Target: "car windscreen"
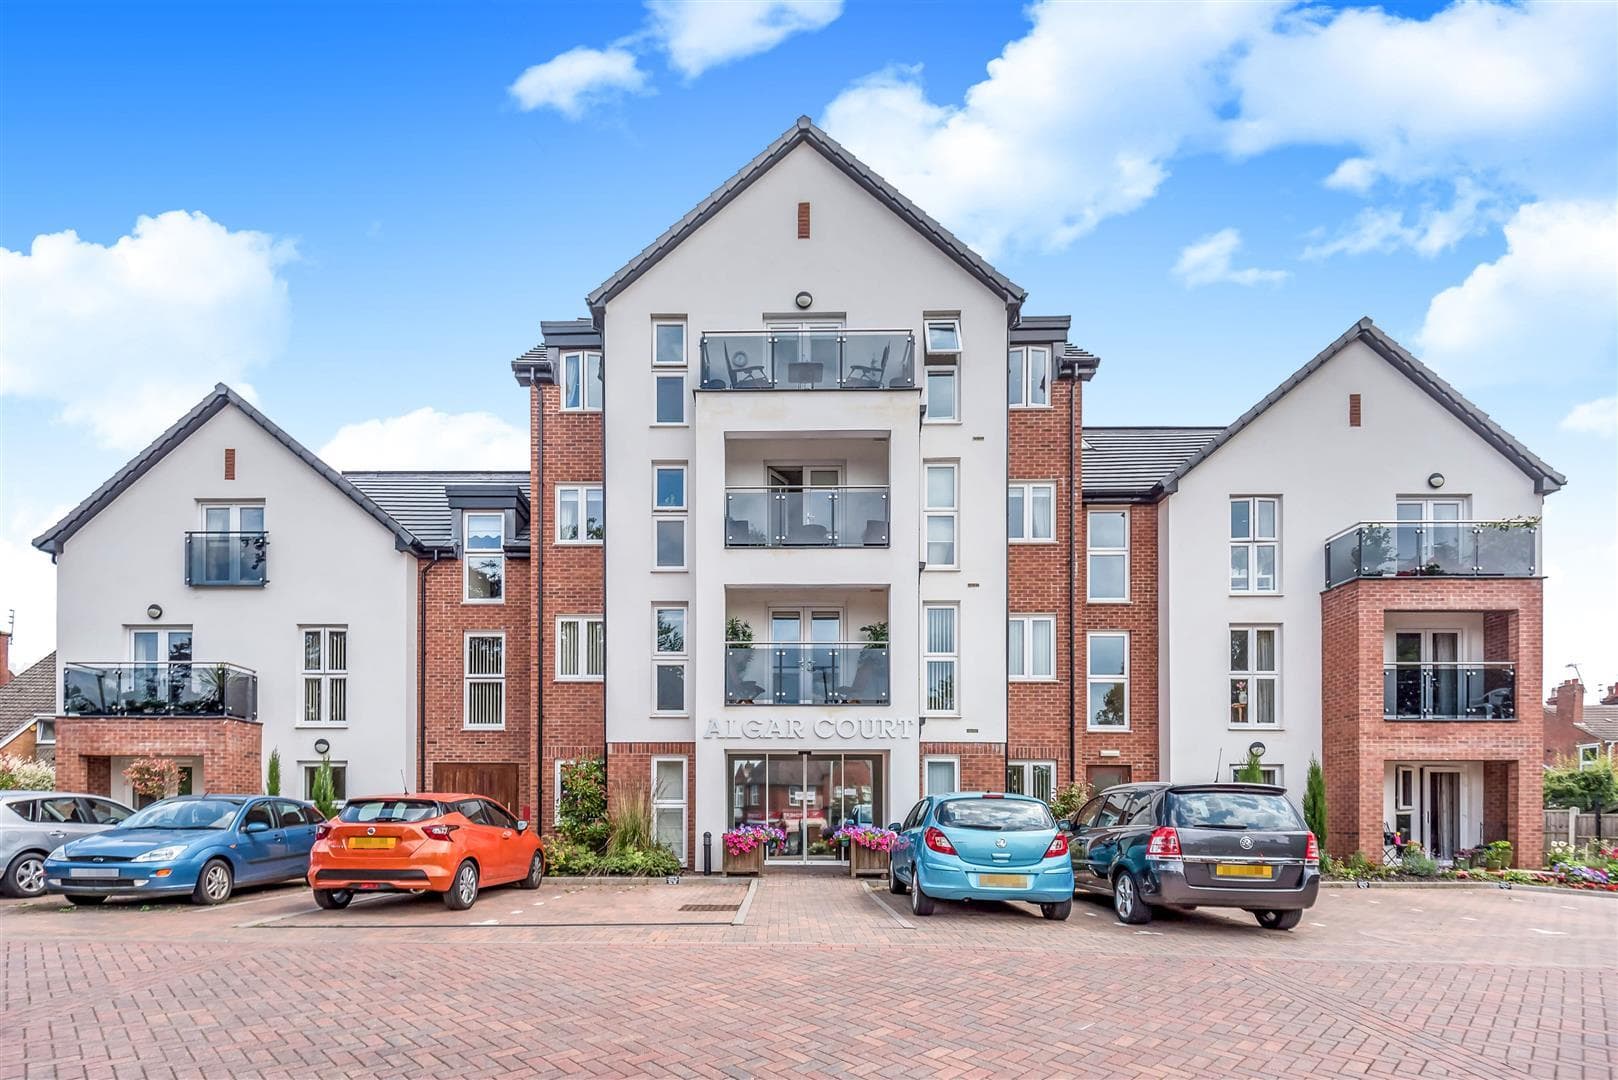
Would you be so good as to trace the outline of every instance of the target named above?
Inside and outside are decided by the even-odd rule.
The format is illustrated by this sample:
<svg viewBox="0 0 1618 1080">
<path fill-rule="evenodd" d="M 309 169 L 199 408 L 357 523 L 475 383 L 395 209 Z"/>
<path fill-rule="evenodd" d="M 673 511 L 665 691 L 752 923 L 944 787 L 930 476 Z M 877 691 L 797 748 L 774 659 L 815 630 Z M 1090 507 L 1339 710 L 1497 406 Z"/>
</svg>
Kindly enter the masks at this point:
<svg viewBox="0 0 1618 1080">
<path fill-rule="evenodd" d="M 1184 828 L 1202 828 L 1256 829 L 1294 831 L 1303 827 L 1296 812 L 1283 795 L 1257 792 L 1218 791 L 1174 792 L 1171 797 L 1173 824 Z"/>
<path fill-rule="evenodd" d="M 341 821 L 351 823 L 391 822 L 398 823 L 414 823 L 441 815 L 440 806 L 432 800 L 408 799 L 369 799 L 348 802 L 338 816 Z"/>
<path fill-rule="evenodd" d="M 1043 803 L 1019 800 L 968 798 L 944 801 L 937 810 L 936 819 L 939 826 L 1002 831 L 1034 831 L 1054 828 L 1054 820 L 1049 810 Z"/>
<path fill-rule="evenodd" d="M 157 803 L 140 810 L 124 820 L 121 827 L 125 829 L 142 828 L 196 829 L 227 829 L 242 805 L 234 801 L 215 799 L 185 799 Z"/>
</svg>

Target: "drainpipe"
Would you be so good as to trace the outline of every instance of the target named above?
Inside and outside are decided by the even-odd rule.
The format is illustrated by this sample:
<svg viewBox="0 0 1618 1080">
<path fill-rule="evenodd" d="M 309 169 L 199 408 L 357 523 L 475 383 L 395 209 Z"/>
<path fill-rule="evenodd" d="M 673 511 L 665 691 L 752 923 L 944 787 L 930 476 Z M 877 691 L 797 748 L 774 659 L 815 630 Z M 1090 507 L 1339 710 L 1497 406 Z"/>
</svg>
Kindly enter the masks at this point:
<svg viewBox="0 0 1618 1080">
<path fill-rule="evenodd" d="M 1082 496 L 1081 479 L 1077 474 L 1077 460 L 1076 403 L 1079 383 L 1076 372 L 1071 372 L 1069 382 L 1068 433 L 1069 524 L 1067 550 L 1067 583 L 1068 605 L 1067 649 L 1069 688 L 1068 712 L 1069 772 L 1070 784 L 1077 782 L 1076 741 L 1076 636 L 1078 632 L 1076 590 L 1076 537 L 1077 509 Z"/>
<path fill-rule="evenodd" d="M 426 707 L 425 698 L 426 676 L 426 588 L 427 574 L 440 557 L 439 549 L 434 548 L 431 560 L 418 559 L 418 651 L 417 662 L 418 668 L 417 739 L 417 792 L 426 788 L 425 772 L 425 729 Z"/>
</svg>

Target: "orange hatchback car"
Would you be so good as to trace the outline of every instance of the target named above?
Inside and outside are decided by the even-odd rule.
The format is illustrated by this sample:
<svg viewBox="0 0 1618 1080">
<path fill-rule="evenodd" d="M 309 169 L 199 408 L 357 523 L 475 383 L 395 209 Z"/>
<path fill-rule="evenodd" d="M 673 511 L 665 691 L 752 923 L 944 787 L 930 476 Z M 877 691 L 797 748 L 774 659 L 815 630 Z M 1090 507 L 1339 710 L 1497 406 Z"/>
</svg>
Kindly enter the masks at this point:
<svg viewBox="0 0 1618 1080">
<path fill-rule="evenodd" d="M 318 826 L 307 875 L 318 906 L 328 909 L 346 908 L 357 891 L 440 892 L 451 911 L 471 908 L 482 887 L 515 882 L 523 889 L 539 889 L 546 871 L 545 851 L 538 835 L 495 801 L 478 795 L 421 793 L 350 799 L 336 817 Z"/>
</svg>

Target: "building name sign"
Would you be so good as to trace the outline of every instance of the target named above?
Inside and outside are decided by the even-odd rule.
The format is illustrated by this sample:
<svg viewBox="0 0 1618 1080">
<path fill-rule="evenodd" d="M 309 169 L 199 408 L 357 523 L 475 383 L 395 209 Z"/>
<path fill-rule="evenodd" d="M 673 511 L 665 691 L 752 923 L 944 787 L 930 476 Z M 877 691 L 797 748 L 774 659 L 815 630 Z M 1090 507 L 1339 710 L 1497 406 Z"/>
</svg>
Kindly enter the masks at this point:
<svg viewBox="0 0 1618 1080">
<path fill-rule="evenodd" d="M 915 738 L 917 733 L 917 719 L 906 717 L 820 718 L 798 717 L 761 717 L 740 719 L 709 719 L 703 733 L 704 739 L 731 740 L 783 741 L 826 740 L 902 740 Z"/>
</svg>

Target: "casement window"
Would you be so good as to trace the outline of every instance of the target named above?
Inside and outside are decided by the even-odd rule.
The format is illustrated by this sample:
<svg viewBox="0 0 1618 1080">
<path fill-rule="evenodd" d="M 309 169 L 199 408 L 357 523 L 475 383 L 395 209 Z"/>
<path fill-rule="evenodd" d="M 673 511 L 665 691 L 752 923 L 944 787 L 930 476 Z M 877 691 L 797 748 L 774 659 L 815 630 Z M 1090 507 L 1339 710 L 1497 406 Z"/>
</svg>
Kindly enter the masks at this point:
<svg viewBox="0 0 1618 1080">
<path fill-rule="evenodd" d="M 556 488 L 557 509 L 556 514 L 557 529 L 556 543 L 598 544 L 604 541 L 604 491 L 600 485 L 563 485 Z"/>
<path fill-rule="evenodd" d="M 683 511 L 686 509 L 686 467 L 683 463 L 654 465 L 654 479 L 653 512 Z"/>
<path fill-rule="evenodd" d="M 1094 632 L 1087 635 L 1087 729 L 1094 731 L 1120 731 L 1129 729 L 1128 694 L 1128 634 L 1120 632 Z"/>
<path fill-rule="evenodd" d="M 187 585 L 264 585 L 266 581 L 267 546 L 264 505 L 202 504 L 201 509 L 201 535 L 187 537 Z"/>
<path fill-rule="evenodd" d="M 926 406 L 924 417 L 926 423 L 952 423 L 961 420 L 958 396 L 958 370 L 954 367 L 930 366 L 925 369 L 926 389 Z"/>
<path fill-rule="evenodd" d="M 307 627 L 302 629 L 303 647 L 302 677 L 303 681 L 303 707 L 301 723 L 308 725 L 343 725 L 347 723 L 347 666 L 346 657 L 347 627 Z"/>
<path fill-rule="evenodd" d="M 651 785 L 654 841 L 672 851 L 683 866 L 687 860 L 687 800 L 686 759 L 682 757 L 654 757 L 651 764 Z"/>
<path fill-rule="evenodd" d="M 686 569 L 686 527 L 687 519 L 684 515 L 676 516 L 659 516 L 653 519 L 654 571 L 682 571 Z"/>
<path fill-rule="evenodd" d="M 468 729 L 502 729 L 505 725 L 505 675 L 504 652 L 504 633 L 466 634 L 464 665 L 464 727 Z"/>
<path fill-rule="evenodd" d="M 604 677 L 605 657 L 604 619 L 599 616 L 564 616 L 557 619 L 556 660 L 556 680 L 561 681 L 599 681 Z"/>
<path fill-rule="evenodd" d="M 958 608 L 951 604 L 926 604 L 924 608 L 924 711 L 933 714 L 955 714 L 959 710 L 957 681 L 959 657 L 958 638 Z"/>
<path fill-rule="evenodd" d="M 1260 765 L 1260 783 L 1277 786 L 1284 786 L 1282 778 L 1283 774 L 1281 765 Z M 1231 774 L 1230 778 L 1231 782 L 1242 782 L 1238 775 L 1245 766 L 1245 762 L 1235 762 L 1230 765 Z"/>
<path fill-rule="evenodd" d="M 1596 743 L 1578 745 L 1576 749 L 1579 766 L 1581 771 L 1599 766 L 1601 755 L 1601 745 Z"/>
<path fill-rule="evenodd" d="M 1092 602 L 1124 602 L 1128 600 L 1129 568 L 1128 564 L 1129 522 L 1127 509 L 1092 510 L 1087 513 L 1087 599 Z"/>
<path fill-rule="evenodd" d="M 653 672 L 653 712 L 658 715 L 688 715 L 686 684 L 688 656 L 687 635 L 687 608 L 682 605 L 660 605 L 654 607 Z"/>
<path fill-rule="evenodd" d="M 1015 408 L 1048 407 L 1050 403 L 1051 352 L 1049 348 L 1044 346 L 1015 347 L 1009 351 L 1008 370 L 1008 405 Z"/>
<path fill-rule="evenodd" d="M 39 717 L 35 722 L 35 745 L 41 747 L 48 746 L 54 746 L 56 742 L 55 723 L 54 718 Z"/>
<path fill-rule="evenodd" d="M 568 352 L 562 354 L 562 411 L 591 412 L 601 412 L 603 399 L 602 354 L 598 352 Z"/>
<path fill-rule="evenodd" d="M 1008 624 L 1008 677 L 1015 681 L 1050 680 L 1055 679 L 1055 617 L 1042 615 L 1011 615 Z"/>
<path fill-rule="evenodd" d="M 958 357 L 962 350 L 959 318 L 929 318 L 925 320 L 925 354 L 931 357 Z"/>
<path fill-rule="evenodd" d="M 346 764 L 333 761 L 330 765 L 334 802 L 341 803 L 346 802 Z M 301 762 L 304 782 L 304 798 L 311 801 L 314 796 L 315 779 L 321 762 Z"/>
<path fill-rule="evenodd" d="M 1254 627 L 1232 626 L 1229 630 L 1230 653 L 1229 688 L 1229 722 L 1232 727 L 1279 727 L 1278 643 L 1280 631 L 1274 627 Z"/>
<path fill-rule="evenodd" d="M 1234 593 L 1274 593 L 1278 591 L 1279 537 L 1279 499 L 1271 497 L 1233 497 L 1230 501 L 1230 591 Z"/>
<path fill-rule="evenodd" d="M 1413 767 L 1399 766 L 1395 768 L 1394 793 L 1394 818 L 1393 825 L 1395 833 L 1408 840 L 1414 837 L 1413 829 L 1417 788 L 1416 771 Z"/>
<path fill-rule="evenodd" d="M 555 781 L 553 785 L 553 806 L 555 810 L 559 811 L 564 791 L 564 777 L 566 767 L 575 764 L 575 759 L 559 759 L 554 762 L 555 774 Z"/>
<path fill-rule="evenodd" d="M 660 367 L 684 367 L 687 363 L 686 323 L 682 320 L 658 320 L 653 322 L 653 365 Z"/>
<path fill-rule="evenodd" d="M 928 463 L 924 466 L 925 491 L 926 569 L 951 569 L 957 566 L 958 489 L 957 484 L 957 465 L 950 463 Z"/>
<path fill-rule="evenodd" d="M 686 400 L 685 373 L 675 374 L 658 374 L 654 376 L 655 415 L 654 422 L 658 425 L 680 426 L 686 424 L 685 407 Z"/>
<path fill-rule="evenodd" d="M 946 794 L 960 790 L 959 778 L 960 768 L 959 759 L 954 757 L 929 757 L 924 760 L 924 794 L 928 796 Z"/>
<path fill-rule="evenodd" d="M 463 515 L 463 551 L 464 601 L 470 603 L 503 603 L 503 582 L 505 565 L 504 546 L 505 514 L 469 512 Z"/>
<path fill-rule="evenodd" d="M 1055 485 L 1050 483 L 1013 483 L 1008 486 L 1008 539 L 1012 542 L 1050 542 L 1055 540 Z"/>
<path fill-rule="evenodd" d="M 1050 761 L 1010 761 L 1007 766 L 1005 789 L 1007 793 L 1028 795 L 1049 803 L 1054 796 L 1055 778 L 1055 763 Z"/>
</svg>

